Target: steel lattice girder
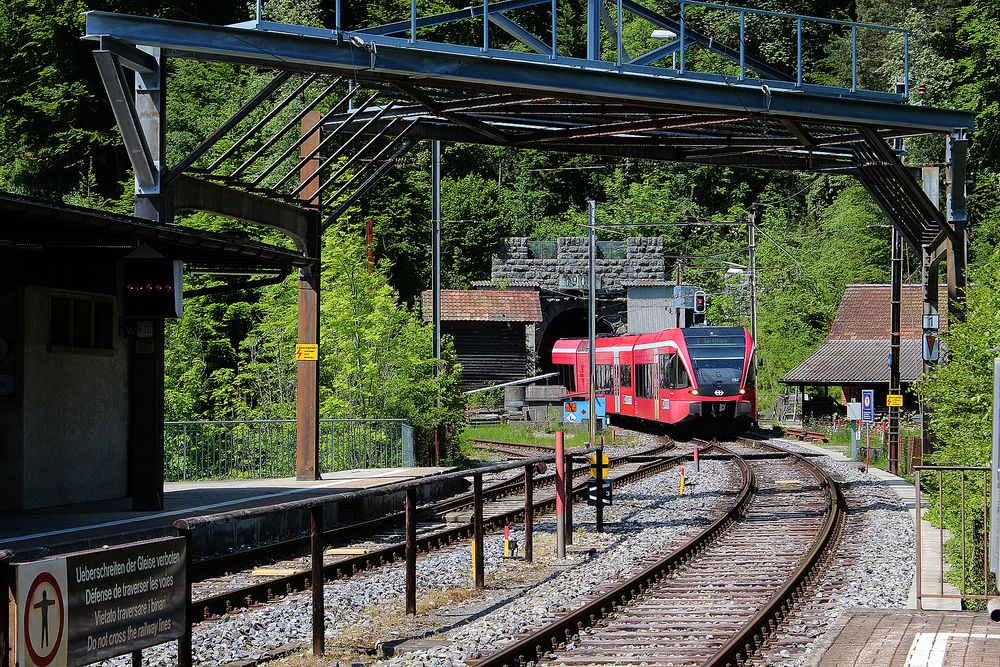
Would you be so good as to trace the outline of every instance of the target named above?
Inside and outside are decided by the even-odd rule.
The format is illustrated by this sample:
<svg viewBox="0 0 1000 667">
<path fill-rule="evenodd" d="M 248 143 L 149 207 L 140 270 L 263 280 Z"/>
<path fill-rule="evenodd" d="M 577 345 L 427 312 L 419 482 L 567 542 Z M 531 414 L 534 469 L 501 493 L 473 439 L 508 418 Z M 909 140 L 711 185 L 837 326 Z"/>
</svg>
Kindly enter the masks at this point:
<svg viewBox="0 0 1000 667">
<path fill-rule="evenodd" d="M 926 107 L 905 107 L 869 93 L 844 94 L 844 89 L 832 89 L 826 94 L 773 84 L 741 83 L 722 76 L 688 73 L 682 75 L 660 68 L 609 63 L 563 57 L 553 60 L 541 54 L 502 52 L 502 57 L 471 47 L 422 42 L 363 33 L 345 33 L 345 40 L 290 33 L 261 31 L 100 12 L 88 12 L 86 38 L 112 37 L 122 43 L 161 47 L 167 56 L 236 62 L 273 68 L 349 74 L 360 80 L 382 82 L 414 82 L 454 89 L 520 93 L 532 91 L 552 97 L 694 109 L 703 112 L 707 109 L 765 117 L 781 117 L 834 124 L 945 133 L 957 128 L 972 129 L 972 114 Z"/>
<path fill-rule="evenodd" d="M 910 180 L 906 169 L 884 141 L 889 138 L 932 133 L 954 135 L 973 128 L 972 113 L 903 104 L 899 95 L 779 82 L 760 82 L 723 76 L 541 54 L 504 51 L 392 37 L 375 28 L 352 33 L 278 24 L 227 27 L 99 12 L 87 13 L 87 38 L 128 46 L 159 47 L 164 56 L 231 62 L 280 70 L 345 75 L 372 88 L 397 107 L 389 113 L 380 105 L 352 114 L 349 123 L 370 133 L 392 134 L 389 124 L 403 120 L 409 140 L 424 138 L 603 155 L 787 170 L 835 171 L 857 175 L 915 249 L 951 231 L 943 217 L 929 213 L 934 207 Z M 344 116 L 330 116 L 329 124 L 347 125 Z"/>
</svg>

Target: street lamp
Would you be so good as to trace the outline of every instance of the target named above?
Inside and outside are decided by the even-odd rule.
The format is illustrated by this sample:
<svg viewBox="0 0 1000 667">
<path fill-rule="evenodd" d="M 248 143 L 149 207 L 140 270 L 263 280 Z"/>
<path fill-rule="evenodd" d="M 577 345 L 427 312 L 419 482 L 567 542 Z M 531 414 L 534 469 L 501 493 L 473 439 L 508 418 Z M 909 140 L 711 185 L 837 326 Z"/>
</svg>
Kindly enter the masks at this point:
<svg viewBox="0 0 1000 667">
<path fill-rule="evenodd" d="M 662 28 L 657 28 L 652 31 L 650 36 L 652 40 L 663 41 L 672 41 L 677 39 L 677 34 L 670 30 Z M 672 55 L 672 66 L 676 71 L 677 65 L 676 59 L 677 57 L 676 51 Z"/>
</svg>

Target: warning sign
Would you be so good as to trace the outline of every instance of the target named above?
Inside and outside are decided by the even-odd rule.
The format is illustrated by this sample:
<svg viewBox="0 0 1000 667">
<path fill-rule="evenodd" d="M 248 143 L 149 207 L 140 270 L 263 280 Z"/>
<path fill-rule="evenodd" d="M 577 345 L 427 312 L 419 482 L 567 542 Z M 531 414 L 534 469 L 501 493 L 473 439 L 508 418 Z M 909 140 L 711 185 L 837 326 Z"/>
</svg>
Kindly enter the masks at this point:
<svg viewBox="0 0 1000 667">
<path fill-rule="evenodd" d="M 886 403 L 887 407 L 902 407 L 903 403 L 903 396 L 900 394 L 888 394 L 886 398 Z"/>
<path fill-rule="evenodd" d="M 18 614 L 16 618 L 23 641 L 24 651 L 19 664 L 46 667 L 51 664 L 66 664 L 66 638 L 67 612 L 64 592 L 66 588 L 65 573 L 52 572 L 41 566 L 26 572 L 23 581 L 19 570 L 19 592 L 24 585 L 24 603 L 18 605 Z"/>
<path fill-rule="evenodd" d="M 185 623 L 185 542 L 183 538 L 169 538 L 16 565 L 16 649 L 18 665 L 25 667 L 58 667 L 84 665 L 178 638 L 183 634 Z"/>
<path fill-rule="evenodd" d="M 609 464 L 609 460 L 606 454 L 602 451 L 600 454 L 600 462 L 598 462 L 598 453 L 594 453 L 588 458 L 590 465 L 590 472 L 592 477 L 596 478 L 599 476 L 603 479 L 607 479 L 607 472 Z"/>
<path fill-rule="evenodd" d="M 318 361 L 318 344 L 297 344 L 295 351 L 296 361 Z"/>
</svg>

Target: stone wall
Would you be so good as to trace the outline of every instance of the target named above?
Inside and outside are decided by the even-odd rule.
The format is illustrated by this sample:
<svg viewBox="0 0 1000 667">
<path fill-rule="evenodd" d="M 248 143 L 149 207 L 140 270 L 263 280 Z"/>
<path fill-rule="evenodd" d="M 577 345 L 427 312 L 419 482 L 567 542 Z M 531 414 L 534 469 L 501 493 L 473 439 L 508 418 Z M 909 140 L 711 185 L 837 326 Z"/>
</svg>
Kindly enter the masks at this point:
<svg viewBox="0 0 1000 667">
<path fill-rule="evenodd" d="M 566 288 L 559 285 L 560 275 L 585 277 L 588 272 L 588 243 L 586 238 L 574 237 L 562 237 L 558 239 L 558 257 L 551 259 L 533 257 L 529 247 L 529 239 L 521 237 L 507 239 L 507 250 L 503 256 L 494 258 L 491 276 L 494 282 L 501 281 L 528 282 L 537 284 L 539 288 L 557 290 Z M 627 238 L 624 259 L 596 259 L 599 292 L 624 292 L 628 283 L 639 281 L 664 281 L 666 277 L 662 238 L 655 237 Z"/>
</svg>

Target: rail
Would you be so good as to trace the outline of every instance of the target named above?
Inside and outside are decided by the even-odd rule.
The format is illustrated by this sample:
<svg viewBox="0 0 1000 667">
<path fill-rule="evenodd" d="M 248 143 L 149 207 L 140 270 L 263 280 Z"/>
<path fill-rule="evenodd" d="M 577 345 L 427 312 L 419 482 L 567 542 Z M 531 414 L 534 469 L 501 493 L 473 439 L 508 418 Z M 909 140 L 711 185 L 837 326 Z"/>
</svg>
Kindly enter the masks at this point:
<svg viewBox="0 0 1000 667">
<path fill-rule="evenodd" d="M 206 421 L 164 422 L 165 482 L 216 479 L 261 479 L 291 477 L 296 473 L 296 422 L 292 420 L 247 420 L 243 421 Z M 321 472 L 352 469 L 415 466 L 414 434 L 412 428 L 403 419 L 321 419 L 319 426 L 320 458 Z"/>
<path fill-rule="evenodd" d="M 989 564 L 990 506 L 991 468 L 983 466 L 932 466 L 917 465 L 913 467 L 915 491 L 916 521 L 916 593 L 917 609 L 922 611 L 924 599 L 957 599 L 985 606 L 985 601 L 997 594 L 991 591 Z M 923 537 L 921 527 L 925 489 L 936 503 L 929 512 L 939 546 L 939 555 L 931 573 L 941 581 L 936 591 L 926 591 L 922 583 L 922 575 L 929 564 L 922 554 Z M 953 580 L 959 593 L 945 592 L 946 579 Z M 949 552 L 954 556 L 950 563 L 945 556 Z"/>
<path fill-rule="evenodd" d="M 508 667 L 525 664 L 540 658 L 543 653 L 569 641 L 585 627 L 590 627 L 670 575 L 680 566 L 711 545 L 746 512 L 757 490 L 756 476 L 743 456 L 736 455 L 732 458 L 742 473 L 742 483 L 736 499 L 725 512 L 702 532 L 675 551 L 584 604 L 494 653 L 470 662 L 476 667 Z M 772 596 L 768 603 L 744 625 L 742 629 L 705 662 L 706 666 L 720 667 L 745 663 L 792 606 L 815 575 L 817 567 L 836 540 L 844 519 L 846 506 L 840 488 L 822 468 L 805 458 L 775 447 L 754 442 L 754 446 L 774 450 L 804 463 L 825 491 L 830 508 L 808 553 L 803 556 L 789 578 Z"/>
</svg>

